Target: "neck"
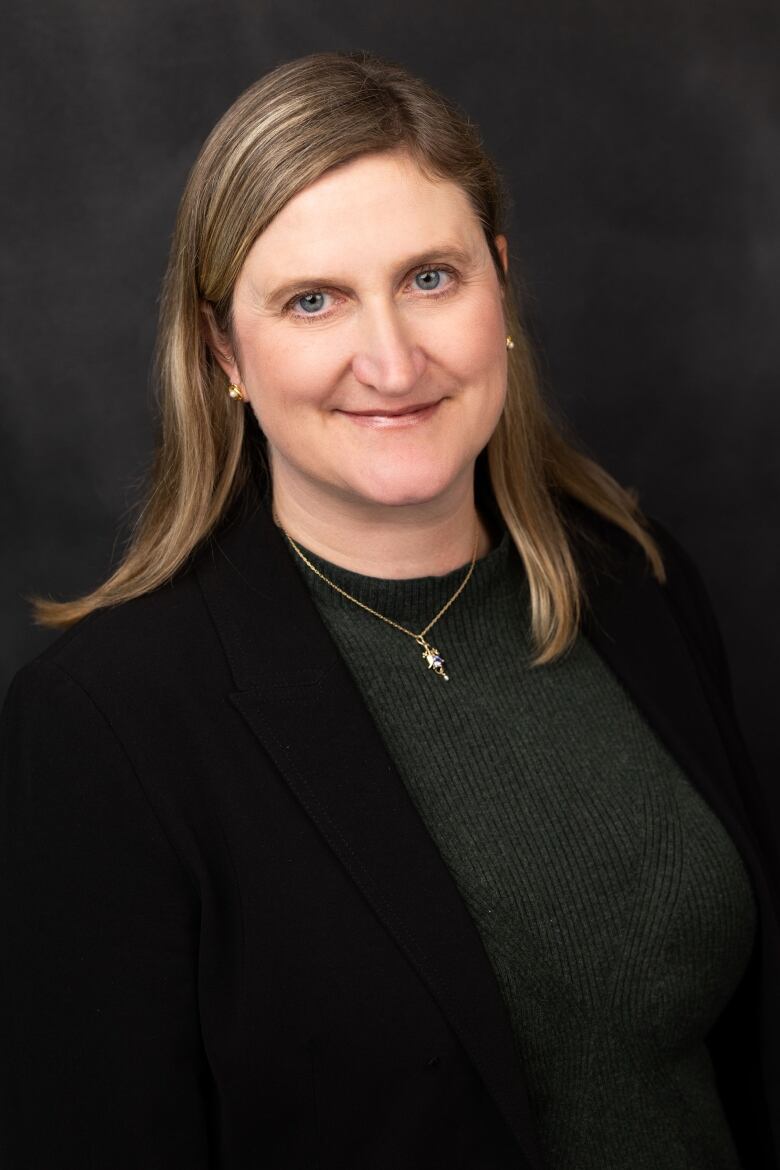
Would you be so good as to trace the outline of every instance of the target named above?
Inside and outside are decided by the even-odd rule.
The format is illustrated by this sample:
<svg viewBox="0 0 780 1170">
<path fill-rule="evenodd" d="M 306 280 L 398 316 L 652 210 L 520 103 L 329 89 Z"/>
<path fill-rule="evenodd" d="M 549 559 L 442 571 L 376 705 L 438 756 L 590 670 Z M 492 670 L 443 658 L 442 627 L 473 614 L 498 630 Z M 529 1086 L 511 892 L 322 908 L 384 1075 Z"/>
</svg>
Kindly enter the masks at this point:
<svg viewBox="0 0 780 1170">
<path fill-rule="evenodd" d="M 306 492 L 290 493 L 274 483 L 273 507 L 276 520 L 294 540 L 325 560 L 362 575 L 390 579 L 401 579 L 445 574 L 471 561 L 476 537 L 478 558 L 485 555 L 491 548 L 490 532 L 474 506 L 473 476 L 466 489 L 452 499 L 410 505 L 388 506 L 333 499 L 326 508 L 318 494 L 316 500 Z"/>
</svg>

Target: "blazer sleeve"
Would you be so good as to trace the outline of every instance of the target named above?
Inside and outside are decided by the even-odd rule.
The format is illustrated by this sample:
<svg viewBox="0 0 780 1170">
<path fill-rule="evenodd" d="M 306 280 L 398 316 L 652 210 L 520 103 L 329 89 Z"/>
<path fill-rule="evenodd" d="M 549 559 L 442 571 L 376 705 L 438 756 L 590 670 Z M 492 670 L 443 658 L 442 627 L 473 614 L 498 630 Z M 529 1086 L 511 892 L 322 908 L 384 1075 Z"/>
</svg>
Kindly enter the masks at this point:
<svg viewBox="0 0 780 1170">
<path fill-rule="evenodd" d="M 195 890 L 147 800 L 125 751 L 93 700 L 58 665 L 36 660 L 15 676 L 0 719 L 0 905 L 2 937 L 0 944 L 0 1164 L 7 1170 L 125 1170 L 201 1170 L 209 1165 L 206 1117 L 208 1073 L 200 1036 L 197 1000 L 198 905 Z"/>
</svg>

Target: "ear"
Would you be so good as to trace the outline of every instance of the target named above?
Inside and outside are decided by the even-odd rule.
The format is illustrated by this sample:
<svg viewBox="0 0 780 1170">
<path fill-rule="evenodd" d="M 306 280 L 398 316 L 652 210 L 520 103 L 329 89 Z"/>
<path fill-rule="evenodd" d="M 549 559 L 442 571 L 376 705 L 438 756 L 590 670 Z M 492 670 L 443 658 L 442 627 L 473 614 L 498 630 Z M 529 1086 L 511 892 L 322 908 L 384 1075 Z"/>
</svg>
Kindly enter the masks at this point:
<svg viewBox="0 0 780 1170">
<path fill-rule="evenodd" d="M 507 273 L 509 260 L 508 253 L 508 243 L 505 235 L 500 234 L 495 236 L 495 244 L 500 257 L 504 272 Z"/>
<path fill-rule="evenodd" d="M 202 330 L 204 337 L 216 360 L 226 375 L 230 383 L 240 384 L 241 378 L 229 337 L 219 329 L 214 318 L 213 307 L 209 302 L 201 301 L 200 307 Z"/>
</svg>

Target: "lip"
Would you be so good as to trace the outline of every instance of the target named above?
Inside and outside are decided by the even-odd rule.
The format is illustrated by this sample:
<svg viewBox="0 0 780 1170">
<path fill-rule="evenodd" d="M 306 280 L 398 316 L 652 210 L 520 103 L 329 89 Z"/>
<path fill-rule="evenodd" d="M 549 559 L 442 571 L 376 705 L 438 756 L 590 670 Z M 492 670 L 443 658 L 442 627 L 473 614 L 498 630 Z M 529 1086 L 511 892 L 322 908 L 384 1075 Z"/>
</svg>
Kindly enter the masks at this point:
<svg viewBox="0 0 780 1170">
<path fill-rule="evenodd" d="M 431 418 L 443 400 L 410 406 L 394 411 L 358 412 L 338 411 L 358 425 L 380 428 L 400 428 L 417 425 Z"/>
</svg>

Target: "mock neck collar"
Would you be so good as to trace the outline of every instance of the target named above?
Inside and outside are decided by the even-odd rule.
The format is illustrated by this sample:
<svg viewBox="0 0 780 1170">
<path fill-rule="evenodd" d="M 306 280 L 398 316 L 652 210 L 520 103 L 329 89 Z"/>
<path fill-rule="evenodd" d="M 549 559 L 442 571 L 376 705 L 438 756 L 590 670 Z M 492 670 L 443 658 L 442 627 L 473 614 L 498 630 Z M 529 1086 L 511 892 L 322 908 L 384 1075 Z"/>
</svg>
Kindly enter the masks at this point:
<svg viewBox="0 0 780 1170">
<path fill-rule="evenodd" d="M 413 628 L 424 626 L 432 617 L 454 594 L 467 575 L 470 561 L 444 574 L 394 579 L 361 574 L 345 568 L 318 555 L 296 541 L 304 554 L 320 573 L 359 601 L 389 618 Z M 503 589 L 510 580 L 519 586 L 525 576 L 523 566 L 508 531 L 505 527 L 496 544 L 484 555 L 476 560 L 472 574 L 448 615 L 448 620 L 465 620 L 477 607 L 481 609 L 492 594 Z M 330 614 L 355 610 L 354 604 L 314 573 L 285 541 L 298 571 L 319 609 Z"/>
</svg>

